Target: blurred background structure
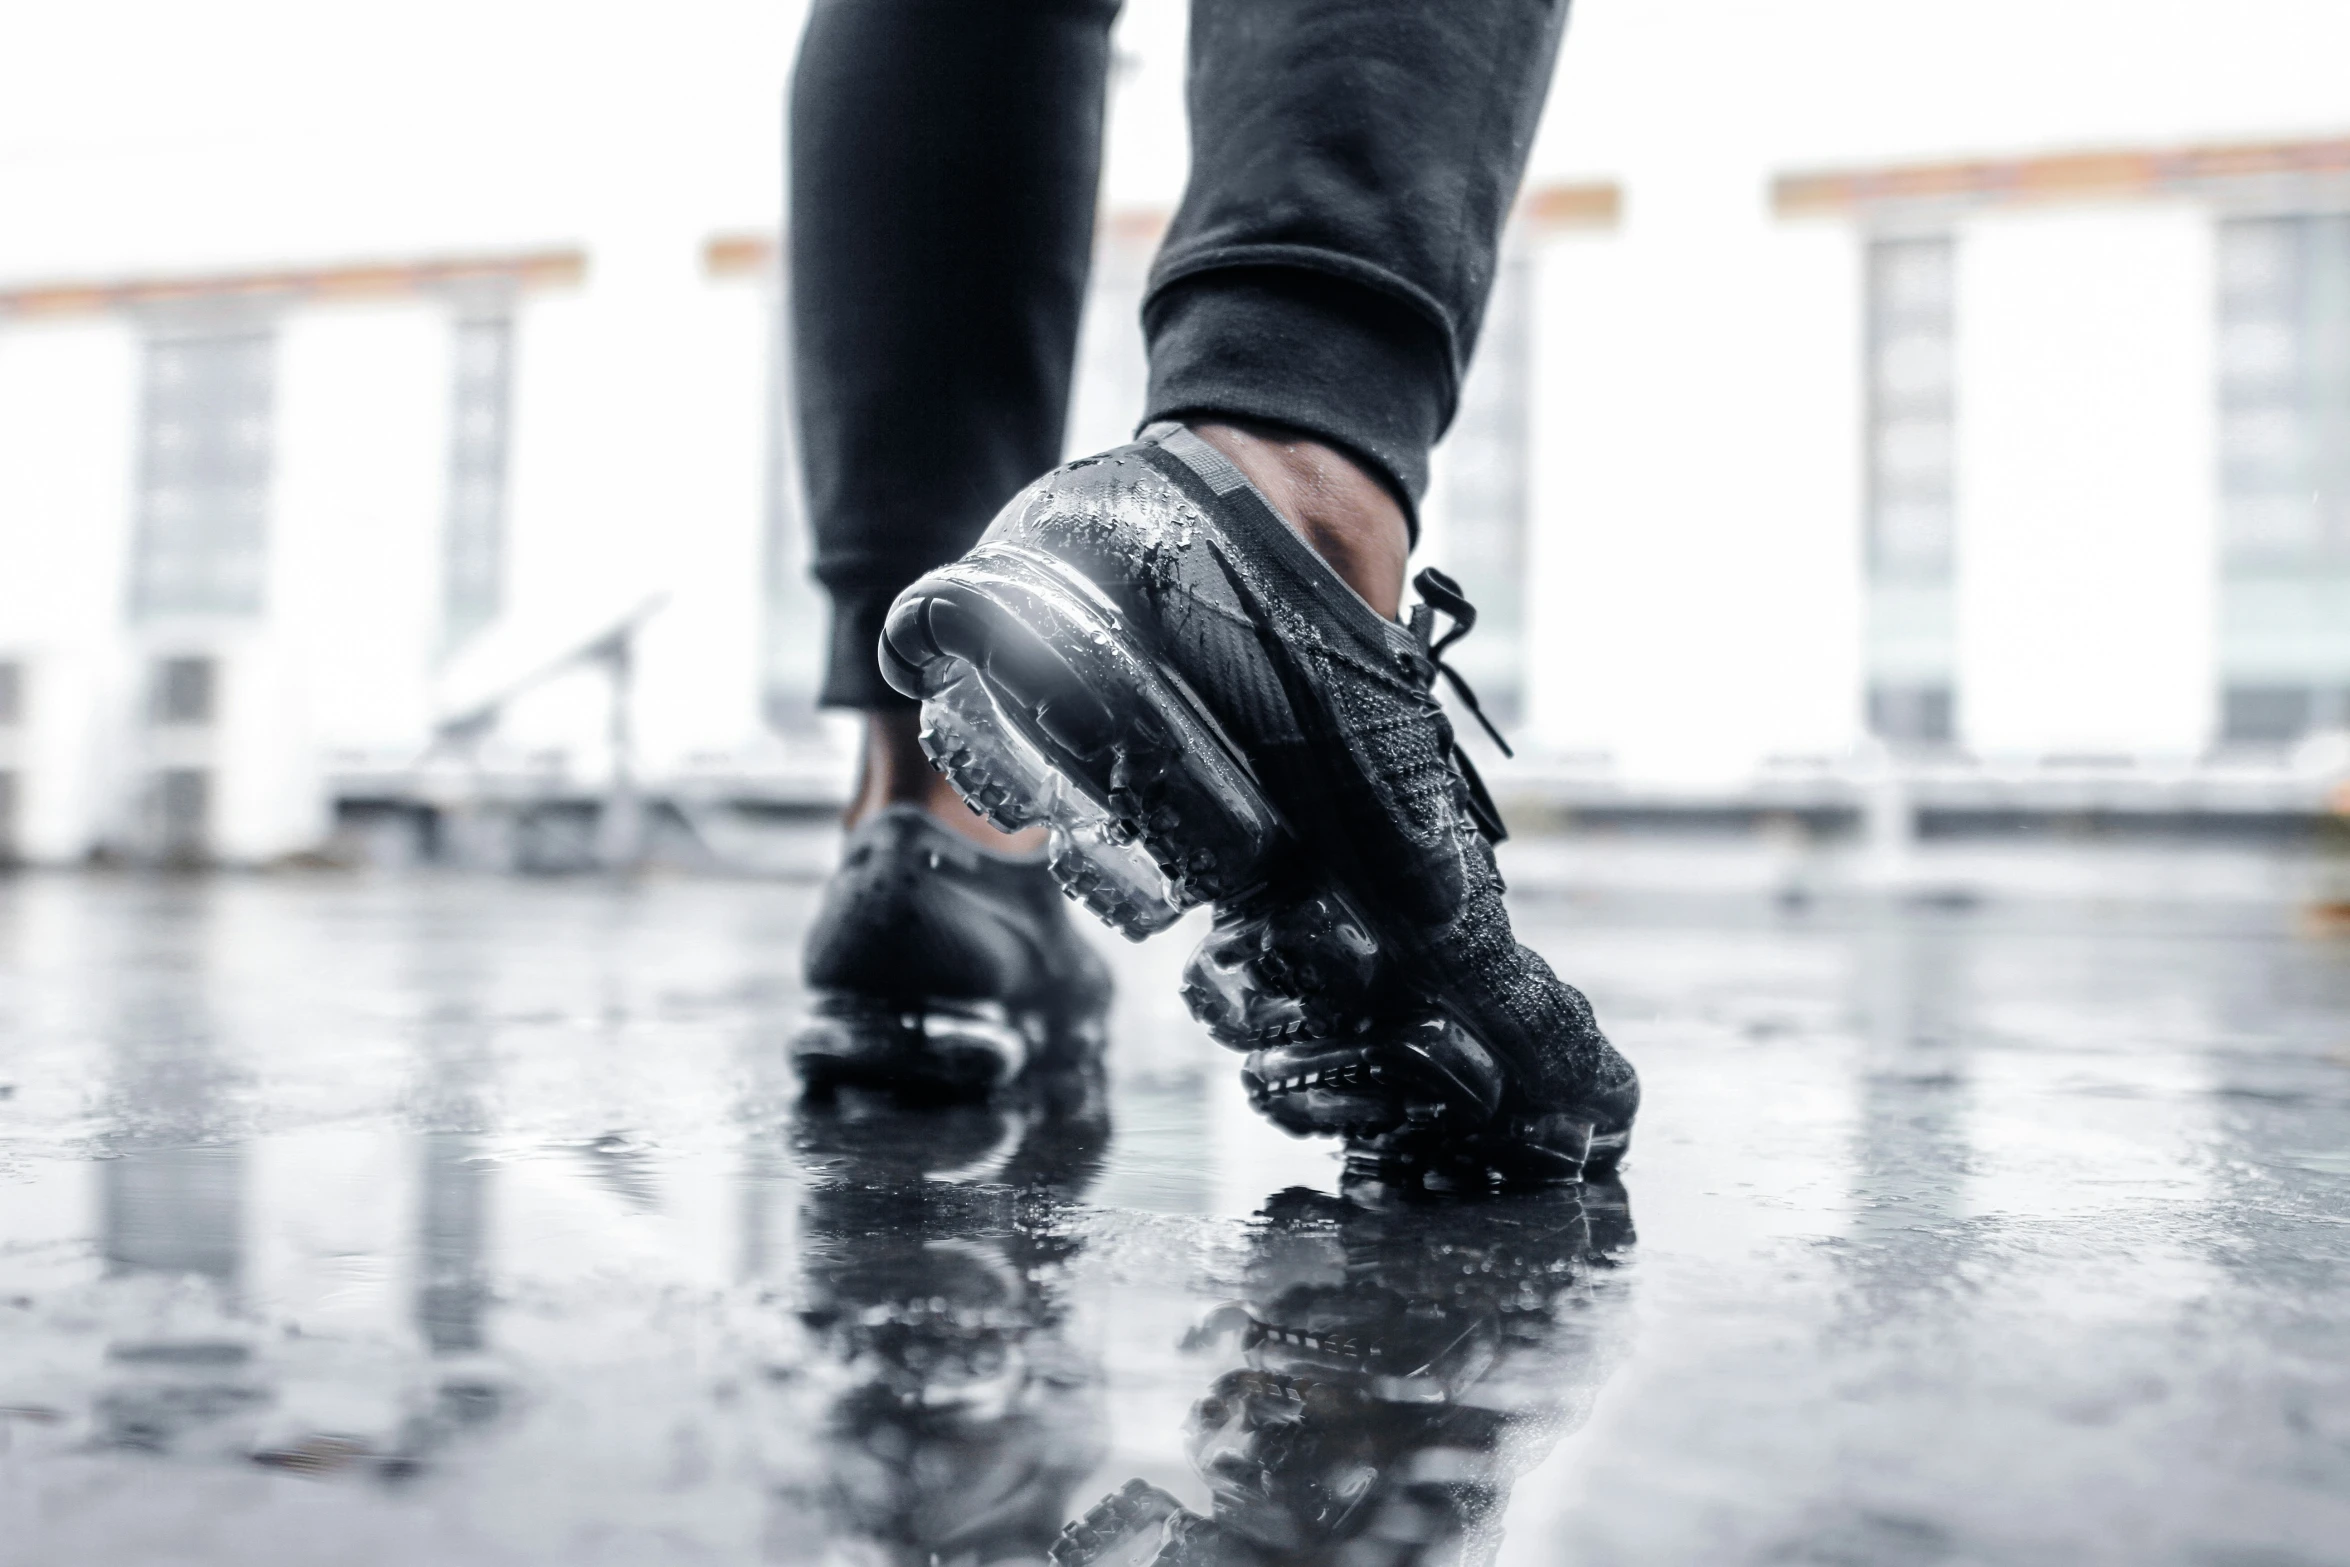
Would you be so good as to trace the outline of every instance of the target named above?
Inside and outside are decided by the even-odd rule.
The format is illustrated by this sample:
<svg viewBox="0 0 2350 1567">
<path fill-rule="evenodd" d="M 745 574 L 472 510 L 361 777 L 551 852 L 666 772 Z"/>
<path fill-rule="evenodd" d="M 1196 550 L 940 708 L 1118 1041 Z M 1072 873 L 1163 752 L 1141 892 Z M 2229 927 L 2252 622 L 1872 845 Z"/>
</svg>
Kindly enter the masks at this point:
<svg viewBox="0 0 2350 1567">
<path fill-rule="evenodd" d="M 1429 502 L 1426 557 L 1456 572 L 1485 613 L 1462 662 L 1528 758 L 1496 778 L 1526 820 L 1782 822 L 1876 842 L 2056 819 L 2298 832 L 2330 815 L 2350 762 L 2350 270 L 2350 11 L 2330 0 L 2243 0 L 2229 8 L 2087 0 L 1582 0 L 1513 232 L 1499 295 Z M 847 748 L 811 705 L 821 621 L 796 511 L 778 275 L 781 103 L 800 6 L 707 0 L 659 8 L 426 0 L 388 12 L 254 0 L 95 0 L 16 18 L 0 90 L 0 856 L 254 863 L 310 854 L 544 868 L 632 857 L 664 842 L 738 860 L 758 821 L 824 807 L 845 789 Z M 1069 449 L 1121 440 L 1139 412 L 1141 279 L 1182 183 L 1182 0 L 1130 0 L 1121 29 L 1097 267 Z"/>
</svg>

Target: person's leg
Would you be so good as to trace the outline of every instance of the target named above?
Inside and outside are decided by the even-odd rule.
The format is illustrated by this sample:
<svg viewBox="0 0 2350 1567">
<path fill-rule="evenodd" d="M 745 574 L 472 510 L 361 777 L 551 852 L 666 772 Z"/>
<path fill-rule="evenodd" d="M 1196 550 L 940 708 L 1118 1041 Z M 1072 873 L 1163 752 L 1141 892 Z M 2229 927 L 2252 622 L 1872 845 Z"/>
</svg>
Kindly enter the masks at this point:
<svg viewBox="0 0 2350 1567">
<path fill-rule="evenodd" d="M 983 1094 L 1042 1063 L 1082 1067 L 1097 1055 L 1108 973 L 1074 928 L 1038 845 L 1041 833 L 1006 839 L 960 802 L 922 754 L 915 706 L 880 679 L 875 651 L 890 600 L 922 572 L 963 552 L 1006 499 L 1058 459 L 1090 253 L 1113 0 L 815 0 L 799 55 L 790 108 L 790 276 L 801 455 L 819 578 L 833 601 L 829 664 L 820 700 L 866 715 L 861 780 L 848 814 L 850 834 L 802 949 L 813 1012 L 792 1053 L 812 1095 L 843 1085 L 953 1097 Z"/>
<path fill-rule="evenodd" d="M 914 708 L 880 680 L 874 651 L 890 600 L 920 573 L 963 552 L 1003 501 L 1059 459 L 1079 316 L 1090 259 L 1113 0 L 816 0 L 799 54 L 790 107 L 790 274 L 802 460 L 818 575 L 834 606 L 823 704 L 867 712 L 868 733 L 852 822 L 891 802 L 913 802 L 982 837 L 990 832 L 948 793 L 915 744 Z"/>
<path fill-rule="evenodd" d="M 1500 231 L 1518 187 L 1566 16 L 1565 0 L 1193 0 L 1189 92 L 1193 162 L 1188 189 L 1157 260 L 1143 313 L 1150 346 L 1149 419 L 1183 419 L 1239 467 L 1375 607 L 1392 616 L 1400 600 L 1414 503 L 1426 487 L 1428 451 L 1449 423 L 1494 277 Z"/>
</svg>

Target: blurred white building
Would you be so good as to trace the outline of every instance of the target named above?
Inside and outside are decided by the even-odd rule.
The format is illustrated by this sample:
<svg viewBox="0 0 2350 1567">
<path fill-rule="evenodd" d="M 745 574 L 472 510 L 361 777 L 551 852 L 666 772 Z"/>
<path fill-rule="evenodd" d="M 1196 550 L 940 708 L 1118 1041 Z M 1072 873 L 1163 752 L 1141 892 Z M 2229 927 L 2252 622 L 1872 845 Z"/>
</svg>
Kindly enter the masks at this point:
<svg viewBox="0 0 2350 1567">
<path fill-rule="evenodd" d="M 2350 700 L 2350 14 L 2332 0 L 2247 0 L 2226 10 L 2084 0 L 1582 0 L 1488 329 L 1429 507 L 1427 556 L 1459 574 L 1486 613 L 1464 662 L 1530 757 L 1498 784 L 1582 804 L 1830 799 L 1894 768 L 1991 812 L 2143 782 L 2170 803 L 2301 809 L 2323 799 Z M 808 708 L 820 631 L 795 509 L 776 312 L 781 100 L 799 8 L 707 0 L 660 9 L 423 0 L 396 15 L 246 0 L 195 8 L 105 0 L 20 19 L 0 90 L 0 852 L 64 862 L 96 850 L 262 861 L 319 844 L 337 819 L 388 811 L 458 833 L 485 799 L 589 800 L 625 753 L 633 780 L 678 798 L 790 799 L 838 788 L 846 760 Z M 1182 180 L 1180 0 L 1131 0 L 1121 32 L 1100 256 L 1071 449 L 1122 439 L 1140 406 L 1139 283 Z"/>
</svg>

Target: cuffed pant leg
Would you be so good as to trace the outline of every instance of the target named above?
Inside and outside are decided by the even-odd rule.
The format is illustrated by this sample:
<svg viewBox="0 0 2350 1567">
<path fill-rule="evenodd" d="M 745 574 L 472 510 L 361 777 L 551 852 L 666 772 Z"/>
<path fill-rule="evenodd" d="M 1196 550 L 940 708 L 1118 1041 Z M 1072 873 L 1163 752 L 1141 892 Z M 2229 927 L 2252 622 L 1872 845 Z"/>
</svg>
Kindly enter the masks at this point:
<svg viewBox="0 0 2350 1567">
<path fill-rule="evenodd" d="M 1189 91 L 1193 163 L 1186 193 L 1156 262 L 1143 313 L 1151 365 L 1149 419 L 1239 415 L 1297 426 L 1358 455 L 1411 507 L 1426 488 L 1429 449 L 1449 424 L 1494 278 L 1500 235 L 1521 179 L 1566 17 L 1562 0 L 1193 0 Z"/>
</svg>

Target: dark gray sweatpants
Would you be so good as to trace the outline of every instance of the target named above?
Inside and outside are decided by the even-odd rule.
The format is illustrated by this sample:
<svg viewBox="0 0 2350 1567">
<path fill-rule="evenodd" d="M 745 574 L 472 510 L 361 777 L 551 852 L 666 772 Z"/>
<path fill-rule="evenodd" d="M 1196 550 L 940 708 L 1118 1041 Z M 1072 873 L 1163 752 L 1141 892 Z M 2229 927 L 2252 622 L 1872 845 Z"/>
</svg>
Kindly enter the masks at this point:
<svg viewBox="0 0 2350 1567">
<path fill-rule="evenodd" d="M 824 703 L 869 709 L 903 704 L 879 678 L 874 651 L 887 605 L 918 574 L 963 552 L 1006 498 L 1058 461 L 1091 246 L 1114 0 L 815 0 L 799 58 L 790 111 L 790 269 L 803 471 L 815 536 L 815 570 L 835 608 Z M 1500 230 L 1519 183 L 1564 21 L 1566 0 L 1192 0 L 1188 91 L 1192 154 L 1189 184 L 1153 268 L 1142 312 L 1151 369 L 1145 420 L 1224 414 L 1294 425 L 1358 456 L 1411 507 L 1426 486 L 1428 451 L 1449 423 L 1494 275 Z"/>
</svg>

